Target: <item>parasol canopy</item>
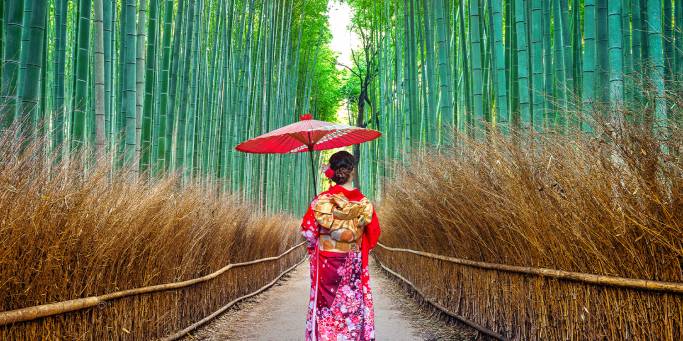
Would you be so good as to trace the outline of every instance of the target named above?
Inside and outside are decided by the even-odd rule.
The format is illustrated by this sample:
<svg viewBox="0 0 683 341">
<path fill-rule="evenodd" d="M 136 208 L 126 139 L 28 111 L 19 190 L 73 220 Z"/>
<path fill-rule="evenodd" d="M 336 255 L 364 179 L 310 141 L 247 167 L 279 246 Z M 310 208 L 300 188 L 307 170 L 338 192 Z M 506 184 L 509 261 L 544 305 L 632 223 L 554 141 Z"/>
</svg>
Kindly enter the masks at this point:
<svg viewBox="0 0 683 341">
<path fill-rule="evenodd" d="M 237 145 L 235 149 L 242 152 L 261 154 L 277 154 L 296 153 L 309 151 L 313 180 L 313 190 L 316 191 L 315 169 L 312 151 L 317 151 L 338 148 L 358 144 L 376 139 L 381 136 L 380 132 L 375 130 L 317 120 L 313 120 L 311 114 L 301 115 L 299 121 L 243 142 Z"/>
<path fill-rule="evenodd" d="M 265 154 L 272 153 L 276 154 L 295 153 L 315 150 L 316 151 L 338 148 L 370 141 L 380 137 L 381 133 L 375 130 L 317 120 L 313 120 L 309 114 L 301 116 L 299 121 L 243 142 L 236 146 L 236 150 L 249 153 Z"/>
</svg>

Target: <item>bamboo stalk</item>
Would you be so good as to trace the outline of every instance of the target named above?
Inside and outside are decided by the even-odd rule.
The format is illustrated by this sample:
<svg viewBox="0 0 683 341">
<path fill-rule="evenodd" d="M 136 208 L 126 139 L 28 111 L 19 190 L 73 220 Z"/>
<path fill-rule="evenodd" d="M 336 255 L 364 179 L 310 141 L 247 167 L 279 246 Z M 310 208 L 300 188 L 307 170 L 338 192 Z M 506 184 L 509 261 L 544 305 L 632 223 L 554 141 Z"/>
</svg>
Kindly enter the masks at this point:
<svg viewBox="0 0 683 341">
<path fill-rule="evenodd" d="M 94 75 L 95 95 L 95 109 L 96 125 L 95 129 L 96 139 L 96 148 L 98 153 L 104 152 L 105 148 L 105 65 L 104 42 L 104 5 L 102 0 L 94 0 L 95 32 L 94 46 L 95 60 Z"/>
<path fill-rule="evenodd" d="M 162 284 L 120 291 L 114 292 L 107 294 L 47 304 L 8 311 L 0 312 L 0 326 L 19 322 L 30 321 L 40 318 L 57 315 L 80 310 L 96 306 L 103 302 L 121 298 L 151 293 L 178 289 L 209 281 L 234 268 L 246 266 L 264 262 L 278 260 L 301 246 L 306 242 L 301 242 L 277 256 L 269 257 L 245 262 L 230 264 L 210 274 L 194 279 L 178 282 Z"/>
<path fill-rule="evenodd" d="M 4 22 L 5 25 L 3 35 L 3 64 L 0 89 L 0 98 L 3 104 L 0 110 L 0 128 L 5 129 L 11 126 L 15 118 L 15 114 L 17 102 L 16 91 L 18 85 L 17 83 L 20 67 L 20 57 L 21 35 L 23 24 L 22 17 L 24 10 L 24 1 L 13 1 L 7 3 L 7 7 L 3 8 Z"/>
<path fill-rule="evenodd" d="M 88 72 L 88 59 L 90 44 L 90 25 L 91 1 L 80 0 L 78 7 L 79 17 L 77 23 L 77 35 L 74 70 L 71 122 L 71 146 L 72 150 L 82 147 L 86 140 L 86 131 L 87 111 L 86 104 Z"/>
<path fill-rule="evenodd" d="M 436 259 L 467 266 L 485 269 L 540 276 L 606 286 L 624 287 L 625 288 L 683 294 L 683 283 L 668 282 L 626 278 L 621 277 L 580 273 L 553 269 L 517 266 L 476 261 L 433 254 L 428 252 L 399 248 L 394 248 L 378 243 L 378 246 L 390 251 L 399 252 L 410 253 L 424 257 Z"/>
</svg>

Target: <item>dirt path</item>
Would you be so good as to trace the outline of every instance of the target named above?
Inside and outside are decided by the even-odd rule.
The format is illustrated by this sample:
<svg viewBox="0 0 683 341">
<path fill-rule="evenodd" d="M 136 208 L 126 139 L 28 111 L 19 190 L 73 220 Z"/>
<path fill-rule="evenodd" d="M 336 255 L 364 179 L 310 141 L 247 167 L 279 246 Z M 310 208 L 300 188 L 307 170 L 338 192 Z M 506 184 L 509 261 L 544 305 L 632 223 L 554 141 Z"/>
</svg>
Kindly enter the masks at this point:
<svg viewBox="0 0 683 341">
<path fill-rule="evenodd" d="M 306 309 L 308 304 L 309 286 L 308 264 L 304 262 L 269 290 L 238 305 L 188 337 L 184 340 L 261 340 L 268 341 L 303 340 Z M 464 331 L 455 326 L 449 325 L 420 308 L 416 302 L 406 294 L 404 290 L 376 266 L 371 263 L 371 285 L 375 301 L 376 327 L 377 340 L 469 340 L 475 338 L 471 331 Z"/>
</svg>

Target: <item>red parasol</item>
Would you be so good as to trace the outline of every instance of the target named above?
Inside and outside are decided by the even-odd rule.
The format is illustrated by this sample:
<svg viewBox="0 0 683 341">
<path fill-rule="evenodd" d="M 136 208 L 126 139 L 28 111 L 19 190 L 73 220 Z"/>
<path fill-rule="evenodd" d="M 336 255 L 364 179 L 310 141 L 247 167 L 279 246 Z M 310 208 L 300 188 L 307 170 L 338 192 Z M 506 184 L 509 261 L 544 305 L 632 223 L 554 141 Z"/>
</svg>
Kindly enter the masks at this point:
<svg viewBox="0 0 683 341">
<path fill-rule="evenodd" d="M 313 120 L 311 114 L 300 116 L 300 121 L 248 140 L 237 145 L 235 149 L 242 152 L 264 154 L 268 153 L 283 154 L 288 153 L 309 152 L 313 174 L 313 188 L 315 192 L 315 170 L 312 152 L 348 146 L 373 140 L 381 136 L 381 133 L 375 130 L 316 120 Z"/>
</svg>

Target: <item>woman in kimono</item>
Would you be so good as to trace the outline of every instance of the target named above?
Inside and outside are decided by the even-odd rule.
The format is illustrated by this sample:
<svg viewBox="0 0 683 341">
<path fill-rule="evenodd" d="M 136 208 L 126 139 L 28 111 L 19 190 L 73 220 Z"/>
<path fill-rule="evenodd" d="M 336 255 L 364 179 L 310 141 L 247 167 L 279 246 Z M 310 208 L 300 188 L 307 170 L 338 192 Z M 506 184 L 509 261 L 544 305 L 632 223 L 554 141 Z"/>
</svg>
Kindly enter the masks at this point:
<svg viewBox="0 0 683 341">
<path fill-rule="evenodd" d="M 326 341 L 331 340 L 375 340 L 373 301 L 369 284 L 368 261 L 368 253 L 377 243 L 380 233 L 378 218 L 372 205 L 359 190 L 352 185 L 355 174 L 356 159 L 350 153 L 342 151 L 334 154 L 330 159 L 325 175 L 336 184 L 314 198 L 302 222 L 302 233 L 307 241 L 311 276 L 311 291 L 306 324 L 306 340 Z"/>
</svg>

